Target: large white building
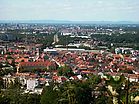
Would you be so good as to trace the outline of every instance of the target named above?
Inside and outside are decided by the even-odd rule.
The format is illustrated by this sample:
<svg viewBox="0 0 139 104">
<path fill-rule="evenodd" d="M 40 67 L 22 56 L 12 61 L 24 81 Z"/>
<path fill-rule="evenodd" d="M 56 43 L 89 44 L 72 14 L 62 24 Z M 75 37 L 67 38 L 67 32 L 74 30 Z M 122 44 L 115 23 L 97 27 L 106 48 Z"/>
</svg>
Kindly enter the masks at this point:
<svg viewBox="0 0 139 104">
<path fill-rule="evenodd" d="M 34 90 L 37 85 L 38 87 L 38 80 L 36 79 L 28 79 L 27 82 L 27 90 L 29 90 L 33 91 Z"/>
</svg>

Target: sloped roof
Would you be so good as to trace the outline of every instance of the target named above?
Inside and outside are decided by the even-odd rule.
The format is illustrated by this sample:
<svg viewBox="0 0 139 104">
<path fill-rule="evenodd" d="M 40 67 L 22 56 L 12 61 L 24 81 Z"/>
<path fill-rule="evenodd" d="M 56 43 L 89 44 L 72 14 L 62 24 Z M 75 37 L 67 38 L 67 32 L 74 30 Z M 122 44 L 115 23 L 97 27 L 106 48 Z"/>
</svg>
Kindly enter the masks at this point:
<svg viewBox="0 0 139 104">
<path fill-rule="evenodd" d="M 44 62 L 21 62 L 20 65 L 21 67 L 28 66 L 42 66 L 46 67 L 49 66 L 54 65 L 54 63 L 50 61 L 46 61 Z"/>
</svg>

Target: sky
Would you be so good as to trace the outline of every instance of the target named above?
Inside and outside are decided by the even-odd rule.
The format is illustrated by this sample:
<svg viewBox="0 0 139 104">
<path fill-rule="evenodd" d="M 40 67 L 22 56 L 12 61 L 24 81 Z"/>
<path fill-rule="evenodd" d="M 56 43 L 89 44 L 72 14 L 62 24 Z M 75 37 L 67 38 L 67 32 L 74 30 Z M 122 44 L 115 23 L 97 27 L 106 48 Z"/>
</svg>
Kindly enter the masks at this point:
<svg viewBox="0 0 139 104">
<path fill-rule="evenodd" d="M 63 20 L 82 21 L 139 21 L 139 0 L 0 0 L 0 20 Z"/>
</svg>

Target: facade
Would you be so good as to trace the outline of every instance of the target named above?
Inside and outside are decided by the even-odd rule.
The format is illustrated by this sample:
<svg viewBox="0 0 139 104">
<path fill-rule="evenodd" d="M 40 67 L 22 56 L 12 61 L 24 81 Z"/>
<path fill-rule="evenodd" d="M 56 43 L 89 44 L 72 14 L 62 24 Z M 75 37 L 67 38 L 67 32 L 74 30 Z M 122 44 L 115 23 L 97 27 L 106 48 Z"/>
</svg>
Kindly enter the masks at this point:
<svg viewBox="0 0 139 104">
<path fill-rule="evenodd" d="M 38 80 L 36 79 L 28 79 L 27 82 L 27 90 L 29 90 L 33 91 L 34 90 L 37 85 L 38 87 Z"/>
</svg>

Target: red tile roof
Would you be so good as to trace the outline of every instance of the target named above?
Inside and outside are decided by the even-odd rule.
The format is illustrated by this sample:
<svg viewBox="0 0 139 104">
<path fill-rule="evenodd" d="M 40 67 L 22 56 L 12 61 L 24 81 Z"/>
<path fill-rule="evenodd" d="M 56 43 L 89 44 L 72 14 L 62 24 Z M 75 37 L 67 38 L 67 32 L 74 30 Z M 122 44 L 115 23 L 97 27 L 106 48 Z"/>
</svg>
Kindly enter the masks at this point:
<svg viewBox="0 0 139 104">
<path fill-rule="evenodd" d="M 21 68 L 23 66 L 45 66 L 45 67 L 49 66 L 54 65 L 54 63 L 50 61 L 46 61 L 44 62 L 21 62 L 20 64 Z"/>
</svg>

